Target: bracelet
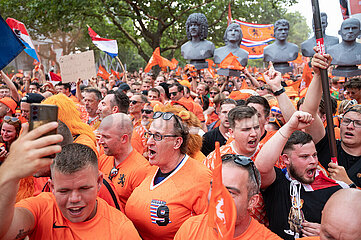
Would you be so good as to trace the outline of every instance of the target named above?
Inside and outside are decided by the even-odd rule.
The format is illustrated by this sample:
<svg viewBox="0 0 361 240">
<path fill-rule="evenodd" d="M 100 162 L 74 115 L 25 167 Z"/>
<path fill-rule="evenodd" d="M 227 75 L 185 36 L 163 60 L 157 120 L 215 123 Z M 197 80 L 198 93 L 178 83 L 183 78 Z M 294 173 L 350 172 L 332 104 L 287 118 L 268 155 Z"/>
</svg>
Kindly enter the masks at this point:
<svg viewBox="0 0 361 240">
<path fill-rule="evenodd" d="M 285 137 L 283 138 L 288 139 L 286 136 L 281 133 L 280 128 L 278 131 L 282 137 Z"/>
<path fill-rule="evenodd" d="M 273 92 L 274 96 L 278 96 L 285 92 L 285 88 L 283 86 L 281 89 Z"/>
</svg>

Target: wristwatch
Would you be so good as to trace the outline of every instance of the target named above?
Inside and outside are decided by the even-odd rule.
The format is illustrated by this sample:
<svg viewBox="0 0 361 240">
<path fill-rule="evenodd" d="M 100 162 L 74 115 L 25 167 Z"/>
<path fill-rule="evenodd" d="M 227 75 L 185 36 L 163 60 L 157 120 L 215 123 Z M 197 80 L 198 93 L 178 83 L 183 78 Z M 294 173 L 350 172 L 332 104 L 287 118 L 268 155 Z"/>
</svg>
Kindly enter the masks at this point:
<svg viewBox="0 0 361 240">
<path fill-rule="evenodd" d="M 357 186 L 356 187 L 355 183 L 352 183 L 348 186 L 351 188 L 356 188 Z"/>
<path fill-rule="evenodd" d="M 274 96 L 278 96 L 285 92 L 285 88 L 283 86 L 281 89 L 276 91 L 272 94 L 274 94 Z"/>
</svg>

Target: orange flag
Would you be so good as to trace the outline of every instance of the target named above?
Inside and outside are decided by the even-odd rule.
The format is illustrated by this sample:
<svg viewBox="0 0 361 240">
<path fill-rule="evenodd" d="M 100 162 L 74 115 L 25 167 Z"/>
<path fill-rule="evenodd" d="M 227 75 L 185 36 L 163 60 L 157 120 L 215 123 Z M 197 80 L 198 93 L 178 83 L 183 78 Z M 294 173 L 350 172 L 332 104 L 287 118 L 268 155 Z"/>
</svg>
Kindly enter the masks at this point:
<svg viewBox="0 0 361 240">
<path fill-rule="evenodd" d="M 206 59 L 206 60 L 208 63 L 208 71 L 212 76 L 214 79 L 215 75 L 215 69 L 212 67 L 215 65 L 213 60 L 209 59 Z"/>
<path fill-rule="evenodd" d="M 118 78 L 116 79 L 120 79 L 120 73 L 115 71 L 111 69 L 111 73 L 115 76 Z"/>
<path fill-rule="evenodd" d="M 240 90 L 244 89 L 248 89 L 249 88 L 248 84 L 247 84 L 245 79 L 243 79 L 242 84 Z"/>
<path fill-rule="evenodd" d="M 182 75 L 181 74 L 181 69 L 182 68 L 178 67 L 175 74 L 178 76 Z"/>
<path fill-rule="evenodd" d="M 237 59 L 237 56 L 234 56 L 231 51 L 224 60 L 220 63 L 219 67 L 221 68 L 228 69 L 239 70 L 243 70 L 244 68 L 239 62 Z"/>
<path fill-rule="evenodd" d="M 299 88 L 300 93 L 304 88 L 308 88 L 308 86 L 309 86 L 311 82 L 313 77 L 311 71 L 311 70 L 308 64 L 305 64 L 305 66 L 303 70 L 302 79 L 302 80 L 299 87 Z"/>
<path fill-rule="evenodd" d="M 298 64 L 302 64 L 304 62 L 302 58 L 302 56 L 299 52 L 298 55 L 298 57 L 294 60 L 290 62 L 292 62 Z"/>
<path fill-rule="evenodd" d="M 298 80 L 292 83 L 287 85 L 287 87 L 292 87 L 297 93 L 299 90 L 299 88 L 302 80 L 300 80 L 302 79 Z"/>
<path fill-rule="evenodd" d="M 144 72 L 149 72 L 153 66 L 159 65 L 159 67 L 164 68 L 168 67 L 172 69 L 175 69 L 177 65 L 175 63 L 176 60 L 174 58 L 173 62 L 172 62 L 165 58 L 160 55 L 160 49 L 158 46 L 154 51 L 147 65 L 144 70 Z"/>
<path fill-rule="evenodd" d="M 238 20 L 233 20 L 241 26 L 242 31 L 243 35 L 243 39 L 245 39 L 249 41 L 267 42 L 271 41 L 275 39 L 274 34 L 274 25 L 272 24 L 258 24 L 245 22 Z"/>
<path fill-rule="evenodd" d="M 220 147 L 219 142 L 216 142 L 215 149 L 216 152 L 215 167 L 213 171 L 213 175 L 212 190 L 209 204 L 208 213 L 208 225 L 214 229 L 216 229 L 218 233 L 218 239 L 233 239 L 234 232 L 237 215 L 236 209 L 234 201 L 232 197 L 228 191 L 222 183 L 222 162 L 220 154 Z"/>
<path fill-rule="evenodd" d="M 171 62 L 173 65 L 173 66 L 169 68 L 172 70 L 176 69 L 176 68 L 178 64 L 178 62 L 174 57 L 171 61 Z"/>
<path fill-rule="evenodd" d="M 108 79 L 110 75 L 105 69 L 103 66 L 99 66 L 99 67 L 98 71 L 97 76 L 99 76 L 106 80 Z"/>
</svg>

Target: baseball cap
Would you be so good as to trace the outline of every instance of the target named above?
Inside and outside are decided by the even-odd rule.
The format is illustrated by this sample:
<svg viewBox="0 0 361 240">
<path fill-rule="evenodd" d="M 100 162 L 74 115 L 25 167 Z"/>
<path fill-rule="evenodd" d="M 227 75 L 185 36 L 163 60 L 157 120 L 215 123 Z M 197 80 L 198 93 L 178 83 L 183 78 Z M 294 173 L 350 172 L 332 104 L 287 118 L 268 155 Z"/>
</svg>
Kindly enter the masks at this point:
<svg viewBox="0 0 361 240">
<path fill-rule="evenodd" d="M 27 93 L 21 100 L 21 102 L 32 103 L 41 103 L 45 98 L 41 94 L 35 93 Z"/>
</svg>

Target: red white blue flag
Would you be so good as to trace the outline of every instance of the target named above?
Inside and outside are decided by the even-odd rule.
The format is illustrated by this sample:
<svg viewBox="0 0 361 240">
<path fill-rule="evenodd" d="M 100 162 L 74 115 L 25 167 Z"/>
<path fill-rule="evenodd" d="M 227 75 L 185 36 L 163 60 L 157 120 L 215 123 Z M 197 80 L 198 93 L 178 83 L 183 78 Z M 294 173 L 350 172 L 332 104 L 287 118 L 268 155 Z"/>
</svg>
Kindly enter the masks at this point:
<svg viewBox="0 0 361 240">
<path fill-rule="evenodd" d="M 118 54 L 118 50 L 117 41 L 113 39 L 108 39 L 102 38 L 93 30 L 88 26 L 88 32 L 91 38 L 93 43 L 101 50 L 105 52 L 110 56 L 112 57 L 112 58 L 117 56 Z"/>
<path fill-rule="evenodd" d="M 40 62 L 36 51 L 29 34 L 24 24 L 21 22 L 15 19 L 11 18 L 7 18 L 6 22 L 16 35 L 26 47 L 24 50 L 29 56 Z"/>
</svg>

